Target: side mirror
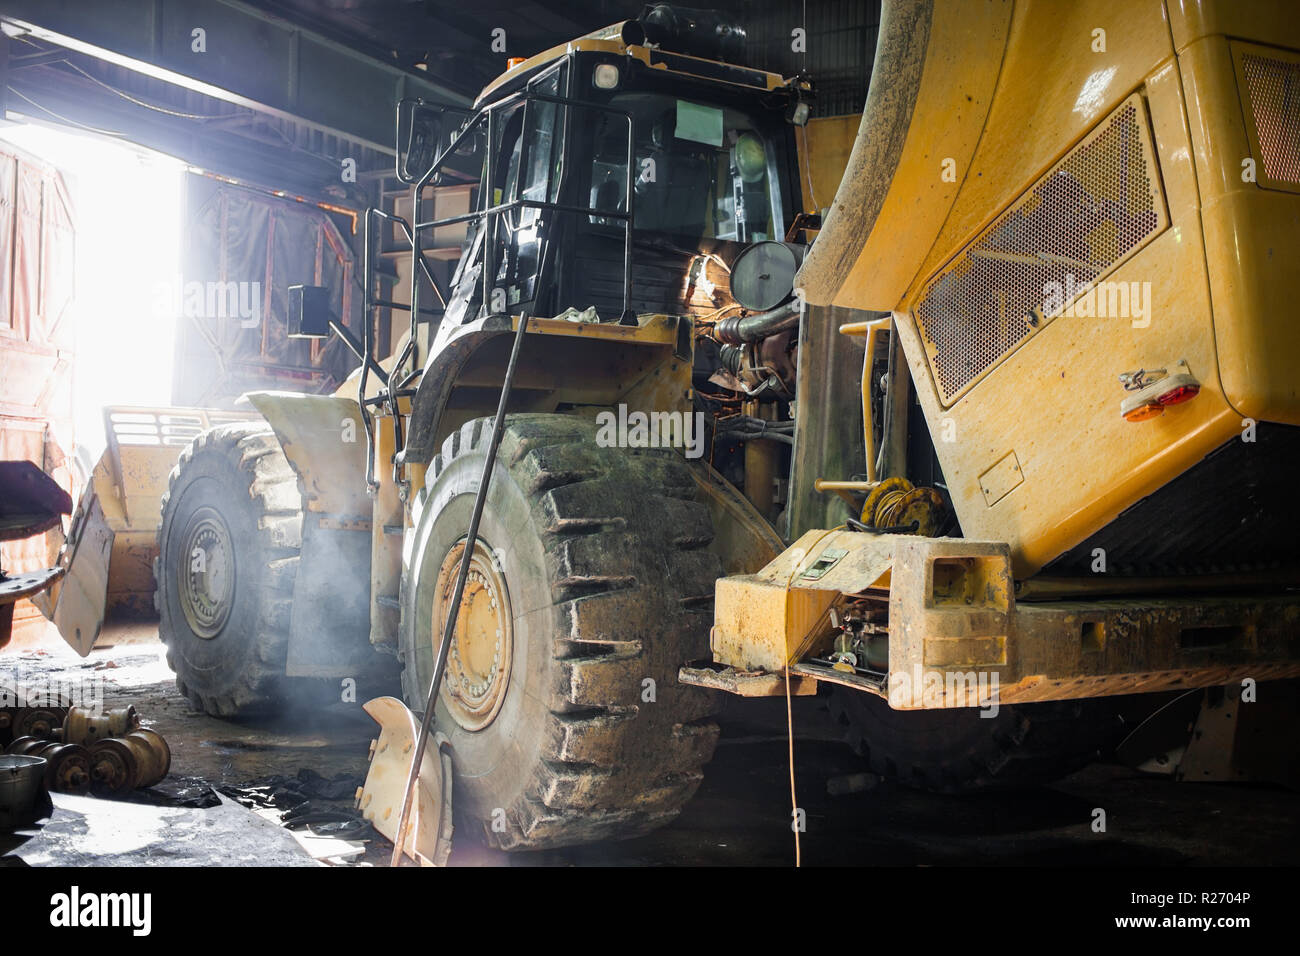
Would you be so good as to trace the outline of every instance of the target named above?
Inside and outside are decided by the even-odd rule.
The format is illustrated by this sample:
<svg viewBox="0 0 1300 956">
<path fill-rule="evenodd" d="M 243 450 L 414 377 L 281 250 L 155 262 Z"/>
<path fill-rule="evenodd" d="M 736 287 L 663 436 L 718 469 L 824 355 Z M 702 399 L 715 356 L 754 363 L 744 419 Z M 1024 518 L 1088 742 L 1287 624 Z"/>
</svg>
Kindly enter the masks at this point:
<svg viewBox="0 0 1300 956">
<path fill-rule="evenodd" d="M 401 181 L 408 184 L 416 182 L 430 168 L 437 157 L 441 138 L 443 119 L 443 110 L 417 99 L 402 99 L 398 105 L 396 149 L 397 155 L 396 174 Z"/>
<path fill-rule="evenodd" d="M 287 333 L 290 338 L 301 339 L 324 339 L 330 335 L 330 305 L 328 288 L 317 286 L 295 285 L 288 288 L 288 300 Z"/>
</svg>

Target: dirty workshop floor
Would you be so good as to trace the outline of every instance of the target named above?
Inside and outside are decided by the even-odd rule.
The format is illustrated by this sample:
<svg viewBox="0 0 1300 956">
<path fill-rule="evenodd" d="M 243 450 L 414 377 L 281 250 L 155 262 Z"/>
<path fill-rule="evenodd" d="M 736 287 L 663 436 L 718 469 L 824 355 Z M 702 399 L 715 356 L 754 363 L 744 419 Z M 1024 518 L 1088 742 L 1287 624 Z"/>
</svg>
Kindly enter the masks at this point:
<svg viewBox="0 0 1300 956">
<path fill-rule="evenodd" d="M 1022 792 L 956 797 L 923 794 L 882 783 L 851 795 L 829 796 L 827 780 L 861 771 L 854 755 L 838 742 L 827 713 L 815 698 L 794 700 L 796 787 L 808 823 L 801 840 L 803 864 L 902 865 L 1293 865 L 1300 861 L 1300 793 L 1264 786 L 1176 783 L 1113 765 L 1094 765 L 1052 786 Z M 211 787 L 235 787 L 307 769 L 325 778 L 365 774 L 367 747 L 377 728 L 357 705 L 335 704 L 269 720 L 232 722 L 196 713 L 177 692 L 152 626 L 115 627 L 87 660 L 80 659 L 55 637 L 8 650 L 0 657 L 0 674 L 102 678 L 105 708 L 133 703 L 147 724 L 166 736 L 172 751 L 171 789 L 184 793 Z M 673 825 L 641 839 L 557 851 L 510 855 L 488 851 L 463 838 L 454 844 L 452 865 L 717 865 L 786 866 L 793 862 L 784 700 L 732 702 L 725 715 L 723 737 L 698 794 Z M 73 862 L 279 864 L 313 862 L 287 832 L 228 800 L 209 810 L 119 805 L 111 826 L 77 817 L 86 805 L 105 802 L 63 798 L 47 829 L 59 820 L 58 831 L 30 838 L 0 837 L 0 864 Z M 375 839 L 351 864 L 387 865 L 389 844 Z M 1107 809 L 1107 832 L 1094 833 L 1089 823 L 1097 807 Z M 351 808 L 350 793 L 337 801 L 315 800 L 315 809 Z M 122 834 L 151 829 L 134 843 Z"/>
</svg>

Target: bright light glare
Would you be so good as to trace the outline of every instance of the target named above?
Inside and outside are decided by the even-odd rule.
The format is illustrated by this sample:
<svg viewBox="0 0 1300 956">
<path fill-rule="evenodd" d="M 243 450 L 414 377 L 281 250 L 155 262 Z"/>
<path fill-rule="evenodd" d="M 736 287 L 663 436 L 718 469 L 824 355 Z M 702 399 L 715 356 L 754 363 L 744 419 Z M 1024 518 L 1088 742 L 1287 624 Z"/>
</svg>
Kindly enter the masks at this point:
<svg viewBox="0 0 1300 956">
<path fill-rule="evenodd" d="M 1090 120 L 1099 113 L 1104 104 L 1107 91 L 1116 73 L 1117 67 L 1111 66 L 1094 72 L 1086 79 L 1077 97 L 1072 111 L 1079 113 L 1085 121 Z"/>
<path fill-rule="evenodd" d="M 167 405 L 171 404 L 174 328 L 171 320 L 158 317 L 155 305 L 160 284 L 172 285 L 181 271 L 184 164 L 169 157 L 98 137 L 31 125 L 0 127 L 0 138 L 63 171 L 72 201 L 75 233 L 75 299 L 72 316 L 76 326 L 73 390 L 75 440 L 96 462 L 105 446 L 102 407 L 121 404 Z"/>
</svg>

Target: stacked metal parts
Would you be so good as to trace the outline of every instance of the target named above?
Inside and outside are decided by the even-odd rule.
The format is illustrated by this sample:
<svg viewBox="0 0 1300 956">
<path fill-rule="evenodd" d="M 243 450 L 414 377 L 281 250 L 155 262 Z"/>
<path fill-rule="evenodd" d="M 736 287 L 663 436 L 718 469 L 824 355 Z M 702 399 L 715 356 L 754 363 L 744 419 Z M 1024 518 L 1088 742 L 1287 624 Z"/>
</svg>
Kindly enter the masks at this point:
<svg viewBox="0 0 1300 956">
<path fill-rule="evenodd" d="M 4 752 L 9 755 L 35 757 L 44 760 L 44 788 L 53 792 L 111 796 L 156 785 L 169 773 L 171 759 L 170 748 L 161 734 L 141 726 L 139 715 L 132 705 L 101 712 L 78 707 L 44 706 L 0 709 L 0 744 L 9 739 Z"/>
</svg>

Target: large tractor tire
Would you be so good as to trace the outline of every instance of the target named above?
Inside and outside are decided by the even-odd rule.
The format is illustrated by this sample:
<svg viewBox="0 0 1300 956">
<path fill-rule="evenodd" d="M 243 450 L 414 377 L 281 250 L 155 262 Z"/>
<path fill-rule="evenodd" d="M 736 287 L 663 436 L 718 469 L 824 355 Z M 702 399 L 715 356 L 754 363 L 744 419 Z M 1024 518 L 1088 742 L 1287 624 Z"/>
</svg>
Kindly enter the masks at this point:
<svg viewBox="0 0 1300 956">
<path fill-rule="evenodd" d="M 436 725 L 450 740 L 457 817 L 498 849 L 537 849 L 639 835 L 672 819 L 695 792 L 718 737 L 713 694 L 677 683 L 681 663 L 707 655 L 714 581 L 722 572 L 717 556 L 706 550 L 713 527 L 687 467 L 676 451 L 600 448 L 594 424 L 567 415 L 518 415 L 507 419 L 437 707 Z M 449 436 L 427 470 L 426 491 L 410 565 L 405 571 L 401 634 L 406 703 L 421 712 L 465 541 L 477 486 L 490 441 L 492 420 L 479 418 Z"/>
<path fill-rule="evenodd" d="M 1128 729 L 1114 700 L 1105 698 L 1001 706 L 995 717 L 981 717 L 980 708 L 908 711 L 893 710 L 882 697 L 837 687 L 829 699 L 831 715 L 845 728 L 847 742 L 877 774 L 915 788 L 948 794 L 987 789 L 1009 789 L 1048 783 L 1084 767 L 1113 748 Z"/>
<path fill-rule="evenodd" d="M 269 426 L 260 422 L 227 424 L 202 433 L 184 450 L 170 475 L 168 491 L 163 495 L 155 573 L 159 631 L 179 690 L 195 708 L 220 717 L 269 712 L 281 707 L 293 587 L 301 543 L 302 503 L 295 476 Z"/>
</svg>

